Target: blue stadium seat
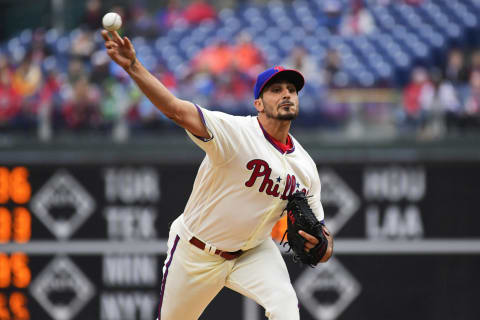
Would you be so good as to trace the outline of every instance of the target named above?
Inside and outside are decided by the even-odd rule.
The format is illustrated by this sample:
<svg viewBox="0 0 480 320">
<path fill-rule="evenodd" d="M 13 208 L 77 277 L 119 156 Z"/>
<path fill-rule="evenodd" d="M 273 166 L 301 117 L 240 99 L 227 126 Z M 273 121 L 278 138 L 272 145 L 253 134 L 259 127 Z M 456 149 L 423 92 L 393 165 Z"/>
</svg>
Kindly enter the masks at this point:
<svg viewBox="0 0 480 320">
<path fill-rule="evenodd" d="M 185 51 L 186 56 L 189 60 L 193 59 L 200 51 L 201 49 L 202 48 L 194 45 L 190 45 L 192 46 L 187 47 Z"/>
<path fill-rule="evenodd" d="M 276 42 L 277 47 L 284 53 L 283 55 L 287 54 L 292 51 L 292 49 L 296 46 L 295 39 L 294 37 L 288 36 L 284 36 L 280 39 L 281 40 Z"/>
<path fill-rule="evenodd" d="M 232 34 L 239 31 L 241 29 L 242 25 L 237 18 L 236 18 L 232 16 L 226 20 L 225 21 L 225 28 L 227 28 Z M 263 22 L 263 20 L 259 19 L 260 21 L 253 26 L 260 29 L 263 26 L 259 23 Z"/>
<path fill-rule="evenodd" d="M 41 67 L 43 71 L 44 72 L 48 72 L 59 68 L 59 65 L 55 56 L 51 55 L 47 57 L 42 61 Z"/>
<path fill-rule="evenodd" d="M 184 22 L 177 23 L 153 43 L 149 43 L 146 39 L 139 37 L 133 39 L 138 54 L 144 63 L 154 67 L 160 60 L 165 62 L 166 66 L 176 74 L 182 74 L 186 67 L 184 63 L 194 57 L 201 49 L 220 40 L 232 43 L 240 32 L 246 32 L 252 35 L 254 43 L 264 52 L 268 64 L 277 64 L 283 62 L 295 46 L 303 46 L 322 65 L 328 48 L 333 48 L 339 51 L 343 64 L 343 68 L 336 80 L 339 84 L 346 85 L 356 84 L 367 86 L 380 79 L 398 77 L 416 63 L 428 64 L 445 54 L 445 49 L 453 45 L 464 43 L 469 36 L 479 42 L 478 31 L 480 8 L 480 0 L 444 0 L 426 1 L 416 7 L 397 2 L 384 6 L 378 5 L 373 1 L 366 1 L 367 6 L 374 19 L 377 29 L 369 36 L 341 36 L 332 34 L 324 24 L 326 16 L 323 11 L 326 0 L 294 0 L 290 3 L 276 0 L 272 0 L 263 5 L 253 5 L 247 2 L 238 4 L 234 9 L 222 9 L 218 14 L 218 21 L 210 21 L 202 23 L 197 27 L 191 26 Z M 55 56 L 44 62 L 44 68 L 49 68 L 55 64 L 62 68 L 66 67 L 71 43 L 80 30 L 78 29 L 62 34 L 54 28 L 46 31 L 46 43 L 53 48 Z M 3 45 L 7 52 L 22 58 L 33 37 L 32 30 L 26 29 Z M 97 48 L 102 48 L 103 39 L 97 31 L 94 35 L 94 41 Z M 351 0 L 338 0 L 344 13 L 348 8 Z"/>
<path fill-rule="evenodd" d="M 166 62 L 169 69 L 170 70 L 175 70 L 176 66 L 181 64 L 184 62 L 181 58 L 181 57 L 175 54 L 173 54 L 166 57 L 164 58 Z"/>
<path fill-rule="evenodd" d="M 155 70 L 158 63 L 158 59 L 153 55 L 148 53 L 141 53 L 138 56 L 140 60 L 141 59 L 143 65 L 149 70 Z"/>
<path fill-rule="evenodd" d="M 353 55 L 343 55 L 341 57 L 343 66 L 345 66 L 342 68 L 346 71 L 350 71 L 355 72 L 359 70 L 363 69 L 363 67 L 361 63 L 359 62 L 358 57 L 357 57 Z"/>
<path fill-rule="evenodd" d="M 27 45 L 31 43 L 33 36 L 32 30 L 30 29 L 25 29 L 20 33 L 19 37 L 20 43 L 23 45 Z"/>
<path fill-rule="evenodd" d="M 255 17 L 251 20 L 250 20 L 252 28 L 256 29 L 258 31 L 266 29 L 269 25 L 262 17 L 258 16 L 256 17 Z"/>
<path fill-rule="evenodd" d="M 154 49 L 157 54 L 161 54 L 162 49 L 166 46 L 171 44 L 170 43 L 168 37 L 159 37 L 154 43 Z"/>
<path fill-rule="evenodd" d="M 444 47 L 446 43 L 445 41 L 445 37 L 440 33 L 434 30 L 432 26 L 427 24 L 422 24 L 418 26 L 419 36 L 423 38 L 429 45 L 435 48 L 442 48 Z"/>
<path fill-rule="evenodd" d="M 7 44 L 7 48 L 10 53 L 13 53 L 14 51 L 20 49 L 18 48 L 23 48 L 23 47 L 19 38 L 20 37 L 14 37 L 10 39 Z"/>
<path fill-rule="evenodd" d="M 336 73 L 333 78 L 332 81 L 334 86 L 339 87 L 347 87 L 353 84 L 353 80 L 352 77 L 353 75 L 343 71 L 339 71 L 341 72 Z"/>
<path fill-rule="evenodd" d="M 309 31 L 307 32 L 312 33 L 319 27 L 319 23 L 318 21 L 315 17 L 311 16 L 302 16 L 304 17 L 300 18 L 300 22 L 304 30 Z"/>
<path fill-rule="evenodd" d="M 52 28 L 45 32 L 45 40 L 47 45 L 52 46 L 54 45 L 57 40 L 59 36 L 59 32 L 58 29 L 54 28 Z"/>
<path fill-rule="evenodd" d="M 131 39 L 132 43 L 135 47 L 136 48 L 137 48 L 148 45 L 147 44 L 147 40 L 144 37 L 140 36 L 136 36 Z"/>
<path fill-rule="evenodd" d="M 270 27 L 266 29 L 265 34 L 268 38 L 271 43 L 275 43 L 280 40 L 281 40 L 282 36 L 282 33 L 278 28 L 274 27 Z"/>
<path fill-rule="evenodd" d="M 304 1 L 297 1 L 299 0 L 292 2 L 292 7 L 293 11 L 298 19 L 300 20 L 305 17 L 312 17 L 315 12 L 312 7 L 310 7 L 308 2 Z"/>
<path fill-rule="evenodd" d="M 187 24 L 179 23 L 180 24 L 175 24 L 173 27 L 169 29 L 166 35 L 166 39 L 167 38 L 174 42 L 179 40 L 181 38 L 187 33 L 191 31 Z"/>
<path fill-rule="evenodd" d="M 314 34 L 319 40 L 323 41 L 327 41 L 329 40 L 331 36 L 331 32 L 325 27 L 319 27 L 315 30 Z"/>
<path fill-rule="evenodd" d="M 175 46 L 171 45 L 166 45 L 160 49 L 161 56 L 164 60 L 168 60 L 169 58 L 173 56 L 177 56 L 177 50 Z"/>
<path fill-rule="evenodd" d="M 267 60 L 268 65 L 280 65 L 283 60 L 283 56 L 280 55 L 279 49 L 274 46 L 266 44 L 267 45 L 260 46 L 260 50 L 263 52 L 264 56 Z"/>
<path fill-rule="evenodd" d="M 380 29 L 393 30 L 397 27 L 397 23 L 392 15 L 388 12 L 386 8 L 382 6 L 379 6 L 375 7 L 371 10 L 370 11 L 376 23 L 376 24 Z"/>
<path fill-rule="evenodd" d="M 307 37 L 307 33 L 306 33 L 304 28 L 298 26 L 294 26 L 294 27 L 287 31 L 288 35 L 293 38 L 297 43 L 301 43 L 303 40 L 303 39 Z"/>
<path fill-rule="evenodd" d="M 374 84 L 376 80 L 375 75 L 370 72 L 365 70 L 360 72 L 357 75 L 358 80 L 361 86 L 366 87 L 370 87 Z"/>
<path fill-rule="evenodd" d="M 224 22 L 225 23 L 230 19 L 235 17 L 235 13 L 232 9 L 228 8 L 223 8 L 223 9 L 219 11 L 218 16 L 219 20 Z"/>
<path fill-rule="evenodd" d="M 59 54 L 66 55 L 70 48 L 71 43 L 70 41 L 70 37 L 65 35 L 58 37 L 54 47 L 56 53 Z"/>
</svg>

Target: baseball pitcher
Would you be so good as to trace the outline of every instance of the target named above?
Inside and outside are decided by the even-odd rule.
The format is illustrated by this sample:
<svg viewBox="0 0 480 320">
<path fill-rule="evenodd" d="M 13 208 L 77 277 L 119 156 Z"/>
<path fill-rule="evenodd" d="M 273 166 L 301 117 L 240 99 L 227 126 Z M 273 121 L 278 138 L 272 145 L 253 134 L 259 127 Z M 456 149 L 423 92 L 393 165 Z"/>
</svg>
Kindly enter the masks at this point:
<svg viewBox="0 0 480 320">
<path fill-rule="evenodd" d="M 286 265 L 277 246 L 270 235 L 273 226 L 284 215 L 288 216 L 287 240 L 299 261 L 312 265 L 327 261 L 332 254 L 333 241 L 324 223 L 324 214 L 320 198 L 320 181 L 315 163 L 289 131 L 293 119 L 299 114 L 298 93 L 304 85 L 304 77 L 297 71 L 275 66 L 258 75 L 254 90 L 254 105 L 259 114 L 255 116 L 236 116 L 208 110 L 190 102 L 177 98 L 138 61 L 131 41 L 126 37 L 121 38 L 116 31 L 110 32 L 102 30 L 108 55 L 129 74 L 143 92 L 162 113 L 186 130 L 188 135 L 206 154 L 200 166 L 189 198 L 184 211 L 171 225 L 168 242 L 168 253 L 164 264 L 159 306 L 158 320 L 197 320 L 206 307 L 224 286 L 252 299 L 265 308 L 266 317 L 273 320 L 299 320 L 298 301 L 290 280 Z"/>
</svg>

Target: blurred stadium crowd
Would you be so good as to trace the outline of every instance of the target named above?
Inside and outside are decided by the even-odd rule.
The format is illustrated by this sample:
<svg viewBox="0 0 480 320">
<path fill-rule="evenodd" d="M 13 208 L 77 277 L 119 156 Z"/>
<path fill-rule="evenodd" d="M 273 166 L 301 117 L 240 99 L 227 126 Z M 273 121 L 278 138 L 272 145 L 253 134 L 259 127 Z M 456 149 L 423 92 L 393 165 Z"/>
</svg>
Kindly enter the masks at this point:
<svg viewBox="0 0 480 320">
<path fill-rule="evenodd" d="M 154 11 L 144 1 L 131 1 L 113 7 L 100 0 L 87 0 L 79 26 L 69 31 L 49 26 L 21 30 L 16 34 L 0 41 L 0 132 L 38 132 L 47 140 L 55 132 L 110 132 L 120 124 L 135 134 L 173 127 L 140 92 L 124 72 L 111 62 L 105 51 L 99 31 L 103 14 L 114 10 L 123 16 L 124 24 L 121 33 L 133 40 L 139 58 L 174 94 L 209 108 L 236 114 L 252 114 L 252 89 L 257 73 L 268 66 L 279 65 L 298 69 L 306 76 L 307 84 L 301 95 L 301 113 L 296 126 L 321 130 L 346 132 L 352 128 L 355 135 L 367 135 L 371 128 L 379 128 L 376 134 L 408 135 L 428 139 L 442 138 L 447 134 L 464 134 L 480 130 L 480 21 L 480 0 L 360 0 L 228 1 L 208 2 L 203 0 L 181 1 L 170 0 Z"/>
</svg>

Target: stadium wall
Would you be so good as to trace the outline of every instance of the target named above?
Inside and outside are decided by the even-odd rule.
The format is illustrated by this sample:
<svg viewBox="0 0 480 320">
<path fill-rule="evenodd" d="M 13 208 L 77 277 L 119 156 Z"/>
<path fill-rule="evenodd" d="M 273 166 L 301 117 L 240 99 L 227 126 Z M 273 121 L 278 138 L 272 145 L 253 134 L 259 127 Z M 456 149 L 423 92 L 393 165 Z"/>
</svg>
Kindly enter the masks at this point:
<svg viewBox="0 0 480 320">
<path fill-rule="evenodd" d="M 79 141 L 75 147 L 65 144 L 4 147 L 0 154 L 0 176 L 1 262 L 11 271 L 1 284 L 0 296 L 11 303 L 5 309 L 13 318 L 23 311 L 24 319 L 91 319 L 114 320 L 155 319 L 169 224 L 180 213 L 187 199 L 202 154 L 185 138 L 173 138 L 135 144 L 103 145 Z M 314 141 L 305 136 L 305 141 L 315 158 L 322 182 L 322 196 L 328 225 L 335 236 L 335 256 L 329 263 L 313 269 L 294 264 L 286 252 L 285 258 L 300 301 L 302 319 L 475 319 L 480 312 L 476 290 L 479 286 L 480 246 L 478 193 L 480 189 L 479 151 L 473 145 L 452 147 L 431 145 L 421 147 L 354 145 L 332 147 L 315 145 Z M 225 289 L 206 310 L 203 319 L 219 319 L 248 320 L 264 319 L 263 310 L 253 302 Z"/>
</svg>

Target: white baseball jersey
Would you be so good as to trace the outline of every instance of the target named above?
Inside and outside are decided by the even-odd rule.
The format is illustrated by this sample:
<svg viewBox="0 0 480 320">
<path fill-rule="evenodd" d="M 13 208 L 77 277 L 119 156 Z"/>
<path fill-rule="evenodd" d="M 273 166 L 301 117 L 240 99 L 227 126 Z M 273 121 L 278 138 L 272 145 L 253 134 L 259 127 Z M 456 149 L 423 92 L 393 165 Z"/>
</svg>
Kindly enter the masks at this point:
<svg viewBox="0 0 480 320">
<path fill-rule="evenodd" d="M 246 250 L 255 247 L 268 238 L 274 225 L 282 215 L 289 195 L 297 191 L 302 191 L 311 196 L 308 202 L 320 222 L 325 218 L 320 199 L 321 187 L 317 169 L 313 160 L 295 139 L 291 136 L 293 147 L 286 153 L 277 148 L 256 117 L 248 116 L 234 116 L 220 112 L 212 111 L 197 107 L 210 135 L 210 140 L 196 137 L 187 131 L 192 140 L 205 151 L 206 155 L 199 168 L 192 191 L 181 220 L 183 227 L 179 234 L 181 238 L 188 239 L 194 236 L 214 247 L 226 251 Z"/>
</svg>

